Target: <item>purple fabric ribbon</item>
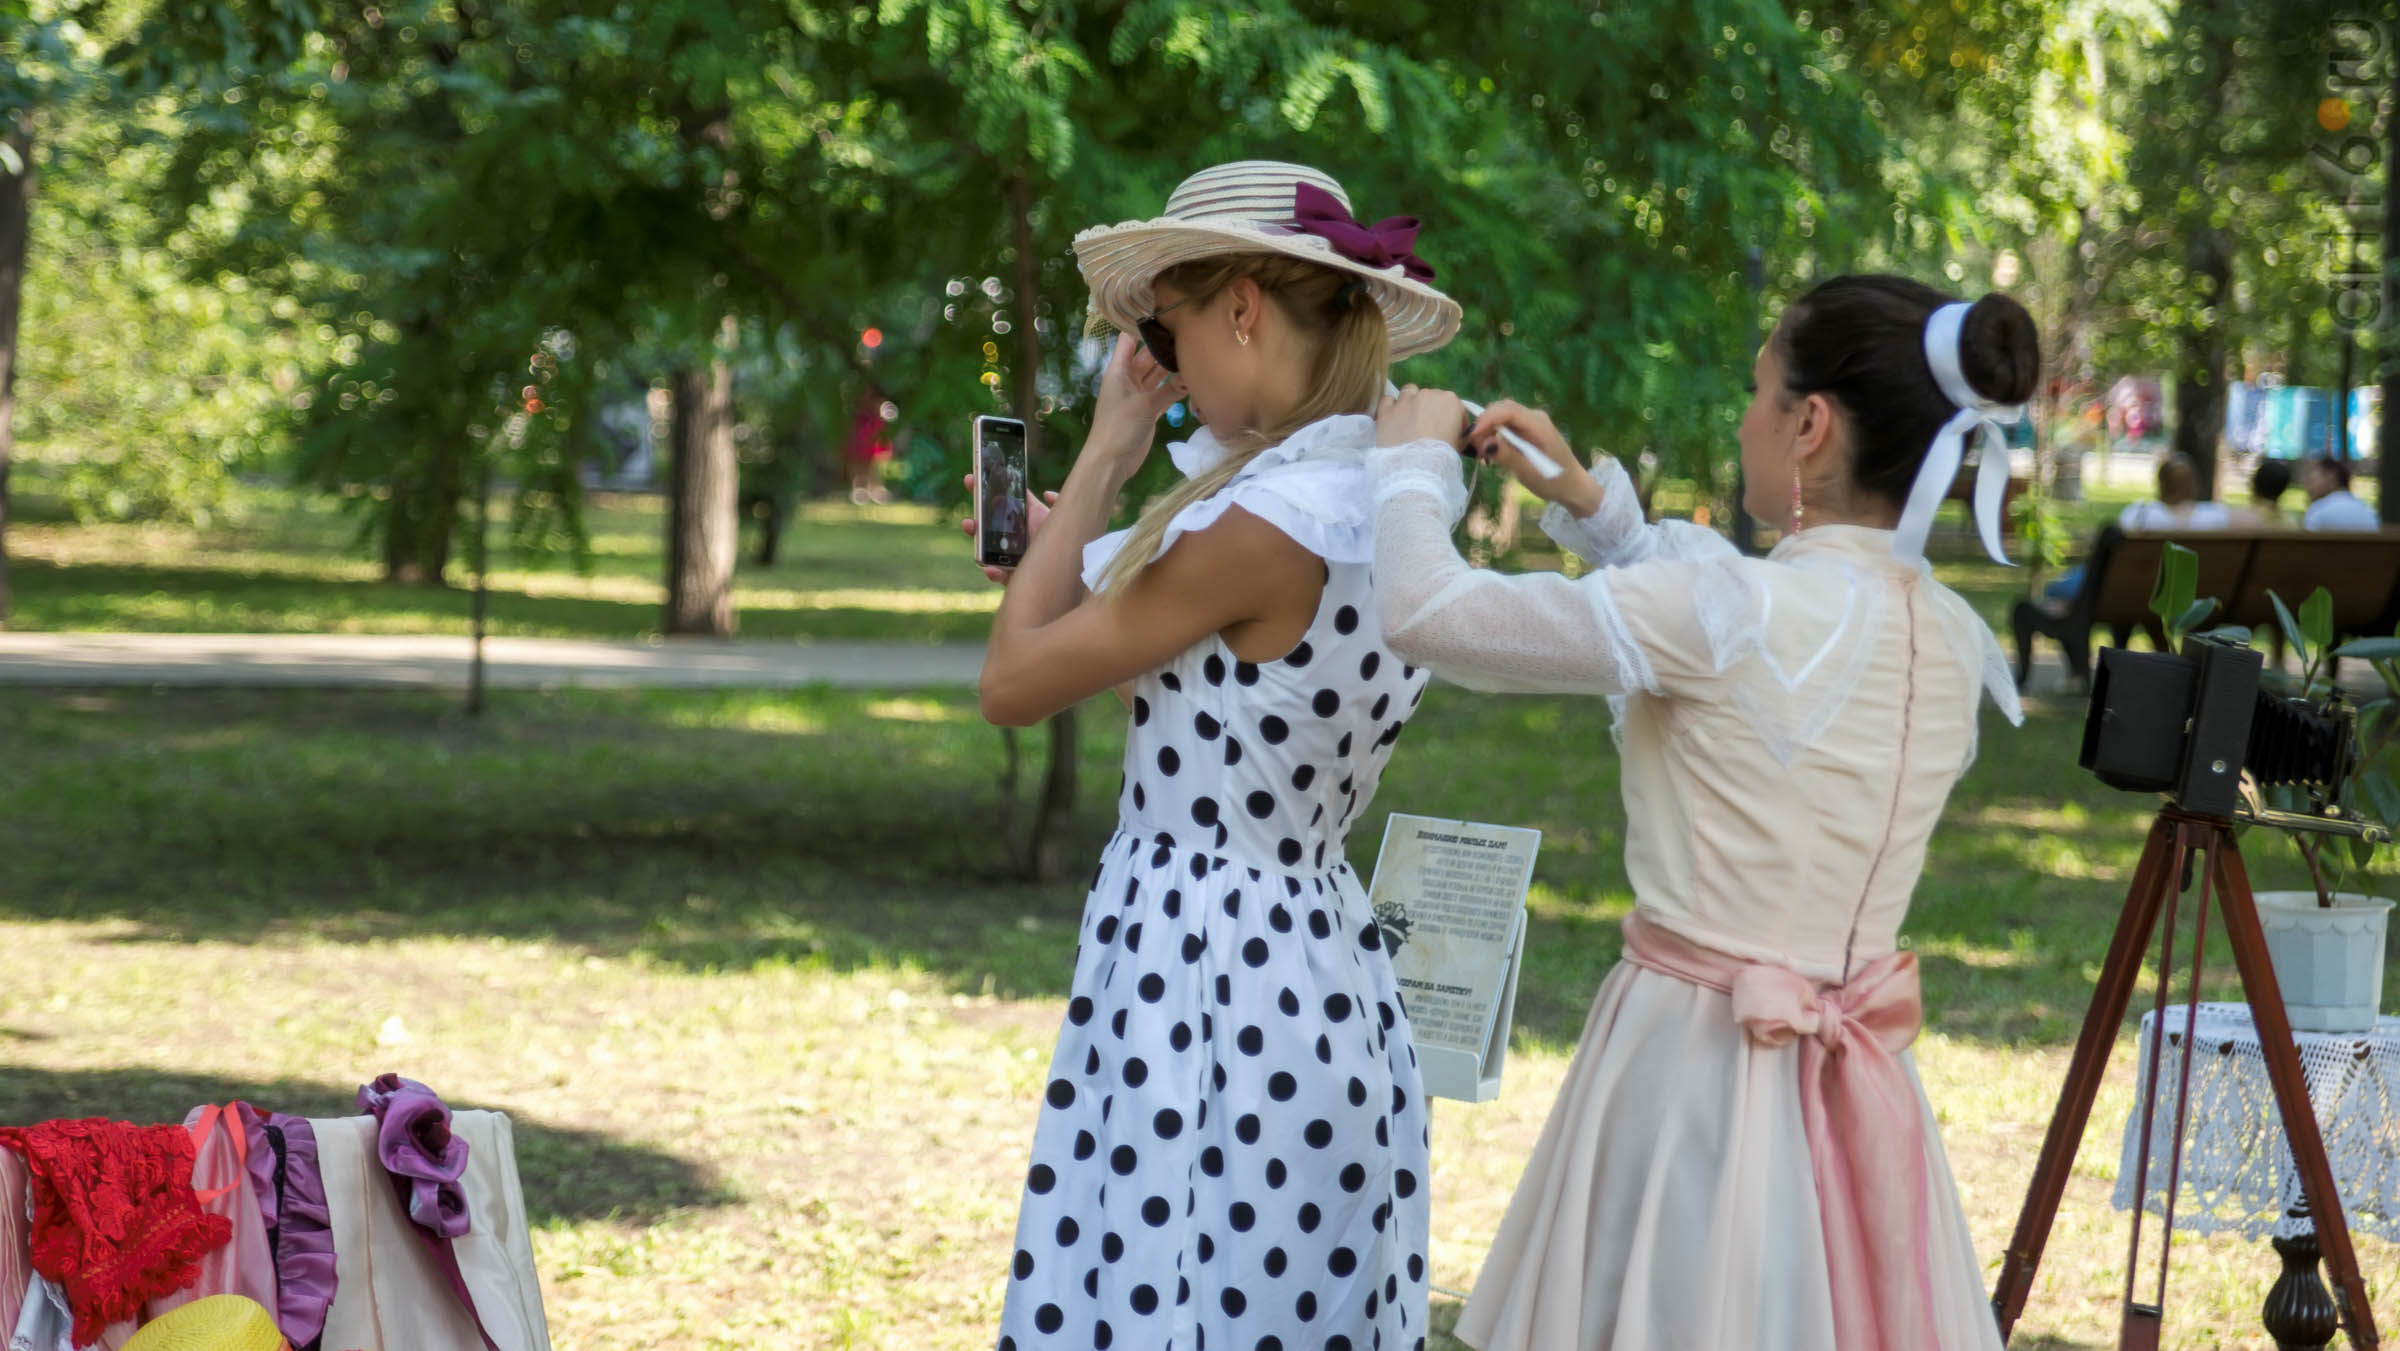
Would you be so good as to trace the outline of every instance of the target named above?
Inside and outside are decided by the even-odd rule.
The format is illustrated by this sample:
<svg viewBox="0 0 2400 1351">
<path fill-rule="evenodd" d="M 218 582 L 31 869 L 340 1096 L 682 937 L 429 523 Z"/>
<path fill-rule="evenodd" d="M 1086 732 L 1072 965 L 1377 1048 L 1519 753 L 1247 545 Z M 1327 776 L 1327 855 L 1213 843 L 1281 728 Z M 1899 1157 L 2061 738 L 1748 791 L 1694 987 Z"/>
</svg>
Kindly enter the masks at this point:
<svg viewBox="0 0 2400 1351">
<path fill-rule="evenodd" d="M 468 1142 L 452 1134 L 449 1108 L 433 1090 L 417 1082 L 387 1072 L 359 1090 L 358 1104 L 378 1120 L 377 1155 L 384 1170 L 405 1187 L 409 1219 L 431 1236 L 446 1239 L 462 1237 L 472 1226 L 465 1191 L 459 1182 L 467 1164 Z"/>
<path fill-rule="evenodd" d="M 1352 261 L 1377 269 L 1399 265 L 1410 279 L 1429 283 L 1436 277 L 1433 267 L 1411 252 L 1421 224 L 1416 217 L 1390 217 L 1367 226 L 1356 220 L 1334 195 L 1311 184 L 1302 183 L 1295 186 L 1294 229 L 1326 239 L 1338 254 Z"/>
</svg>

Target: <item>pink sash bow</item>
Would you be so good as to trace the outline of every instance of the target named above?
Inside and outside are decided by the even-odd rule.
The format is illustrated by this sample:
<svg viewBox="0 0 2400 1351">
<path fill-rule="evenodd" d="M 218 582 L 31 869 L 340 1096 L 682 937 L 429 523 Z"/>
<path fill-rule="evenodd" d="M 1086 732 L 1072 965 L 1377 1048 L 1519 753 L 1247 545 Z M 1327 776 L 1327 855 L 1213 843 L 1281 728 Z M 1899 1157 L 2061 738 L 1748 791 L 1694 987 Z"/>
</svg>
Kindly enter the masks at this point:
<svg viewBox="0 0 2400 1351">
<path fill-rule="evenodd" d="M 1625 920 L 1626 959 L 1643 968 L 1730 996 L 1735 1019 L 1755 1044 L 1772 1049 L 1798 1041 L 1801 1108 L 1821 1212 L 1837 1342 L 1846 1351 L 1923 1351 L 1938 1345 L 1931 1290 L 1926 1145 L 1921 1104 L 1899 1055 L 1912 1043 L 1922 1024 L 1921 990 L 1913 954 L 1894 952 L 1867 964 L 1844 985 L 1822 987 L 1786 967 L 1730 956 L 1644 920 L 1637 911 Z"/>
</svg>

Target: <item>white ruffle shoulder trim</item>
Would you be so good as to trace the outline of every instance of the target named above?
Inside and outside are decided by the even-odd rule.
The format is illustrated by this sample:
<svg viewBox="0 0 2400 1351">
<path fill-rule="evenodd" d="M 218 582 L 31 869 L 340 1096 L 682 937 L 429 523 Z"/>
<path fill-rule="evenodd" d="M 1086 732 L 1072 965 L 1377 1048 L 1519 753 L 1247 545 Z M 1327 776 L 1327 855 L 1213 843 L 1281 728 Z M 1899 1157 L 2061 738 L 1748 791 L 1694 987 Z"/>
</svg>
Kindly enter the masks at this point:
<svg viewBox="0 0 2400 1351">
<path fill-rule="evenodd" d="M 1328 563 L 1368 563 L 1372 557 L 1373 514 L 1363 459 L 1375 443 L 1376 423 L 1371 416 L 1351 414 L 1330 417 L 1300 428 L 1282 443 L 1259 452 L 1219 491 L 1184 508 L 1172 518 L 1152 559 L 1164 554 L 1182 535 L 1208 528 L 1236 505 L 1264 520 Z M 1220 462 L 1228 452 L 1204 426 L 1188 440 L 1167 446 L 1172 463 L 1189 479 Z M 1130 535 L 1130 529 L 1105 534 L 1084 546 L 1082 578 L 1087 589 L 1094 590 Z"/>
</svg>

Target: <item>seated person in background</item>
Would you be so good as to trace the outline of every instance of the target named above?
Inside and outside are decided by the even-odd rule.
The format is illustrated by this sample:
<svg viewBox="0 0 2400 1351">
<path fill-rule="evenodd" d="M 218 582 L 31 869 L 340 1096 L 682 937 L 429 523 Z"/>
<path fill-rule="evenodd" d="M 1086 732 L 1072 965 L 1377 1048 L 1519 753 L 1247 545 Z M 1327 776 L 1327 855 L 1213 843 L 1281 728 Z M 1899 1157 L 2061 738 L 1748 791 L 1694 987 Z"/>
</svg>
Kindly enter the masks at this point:
<svg viewBox="0 0 2400 1351">
<path fill-rule="evenodd" d="M 2376 530 L 2381 523 L 2376 511 L 2349 491 L 2350 471 L 2346 464 L 2325 456 L 2312 456 L 2302 462 L 2301 483 L 2310 500 L 2303 519 L 2304 528 L 2311 530 Z"/>
<path fill-rule="evenodd" d="M 2118 525 L 2127 531 L 2192 529 L 2211 530 L 2227 528 L 2232 522 L 2230 510 L 2220 503 L 2199 500 L 2197 469 L 2190 458 L 2177 452 L 2162 457 L 2157 468 L 2157 499 L 2130 503 L 2119 516 Z"/>
<path fill-rule="evenodd" d="M 2222 503 L 2198 501 L 2198 473 L 2190 457 L 2171 452 L 2160 460 L 2157 471 L 2158 498 L 2130 503 L 2120 514 L 2117 525 L 2124 530 L 2222 530 L 2233 524 L 2232 513 Z M 2082 564 L 2071 567 L 2043 588 L 2045 599 L 2056 602 L 2067 602 L 2078 592 L 2084 575 Z"/>
<path fill-rule="evenodd" d="M 2287 461 L 2262 457 L 2253 473 L 2250 484 L 2252 503 L 2249 513 L 2261 526 L 2284 526 L 2298 524 L 2283 512 L 2280 503 L 2291 482 L 2293 469 Z"/>
</svg>

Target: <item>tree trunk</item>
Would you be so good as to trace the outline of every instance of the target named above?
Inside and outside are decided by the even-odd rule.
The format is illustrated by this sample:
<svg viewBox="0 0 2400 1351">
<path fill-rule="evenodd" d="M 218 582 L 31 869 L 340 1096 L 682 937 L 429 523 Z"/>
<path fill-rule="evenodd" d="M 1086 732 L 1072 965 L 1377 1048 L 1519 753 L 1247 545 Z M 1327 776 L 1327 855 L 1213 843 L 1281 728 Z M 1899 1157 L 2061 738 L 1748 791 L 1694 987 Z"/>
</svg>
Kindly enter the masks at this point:
<svg viewBox="0 0 2400 1351">
<path fill-rule="evenodd" d="M 2204 224 L 2194 223 L 2187 244 L 2186 284 L 2195 292 L 2190 301 L 2199 317 L 2183 333 L 2181 368 L 2177 376 L 2177 407 L 2172 449 L 2190 458 L 2197 471 L 2201 499 L 2214 500 L 2217 495 L 2217 453 L 2224 422 L 2226 345 L 2224 312 L 2230 299 L 2231 253 L 2221 232 Z"/>
<path fill-rule="evenodd" d="M 13 452 L 13 386 L 21 294 L 29 230 L 29 212 L 34 183 L 31 134 L 22 121 L 13 119 L 0 124 L 0 141 L 13 155 L 19 171 L 11 173 L 0 163 L 0 628 L 6 628 L 10 610 L 6 539 L 9 512 L 9 473 Z"/>
<path fill-rule="evenodd" d="M 1016 355 L 1012 401 L 1017 415 L 1025 424 L 1029 492 L 1033 486 L 1029 470 L 1040 449 L 1040 393 L 1041 348 L 1036 324 L 1039 314 L 1039 269 L 1030 219 L 1031 195 L 1027 177 L 1021 168 L 1010 183 L 1014 267 Z M 1048 720 L 1048 756 L 1043 787 L 1033 815 L 1026 858 L 1036 880 L 1046 880 L 1058 873 L 1053 840 L 1059 826 L 1073 813 L 1077 792 L 1078 709 L 1071 706 Z"/>
<path fill-rule="evenodd" d="M 394 474 L 385 508 L 385 580 L 401 584 L 439 586 L 445 583 L 447 566 L 460 513 L 459 458 L 454 449 L 438 449 L 431 459 L 405 463 Z"/>
<path fill-rule="evenodd" d="M 733 442 L 732 375 L 721 354 L 706 372 L 683 370 L 673 376 L 673 463 L 665 631 L 672 635 L 731 636 L 736 626 L 731 593 L 738 534 L 737 469 Z"/>
<path fill-rule="evenodd" d="M 2400 133 L 2400 117 L 2396 117 L 2384 130 L 2387 157 L 2385 186 L 2381 301 L 2376 323 L 2379 340 L 2375 345 L 2381 391 L 2376 447 L 2380 518 L 2387 525 L 2400 524 L 2400 359 L 2396 359 L 2391 340 L 2400 329 L 2400 276 L 2395 276 L 2394 267 L 2400 264 Z M 2400 62 L 2392 63 L 2395 101 L 2400 99 Z M 2399 100 L 2390 106 L 2400 110 Z"/>
</svg>

